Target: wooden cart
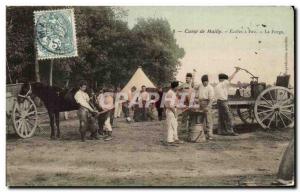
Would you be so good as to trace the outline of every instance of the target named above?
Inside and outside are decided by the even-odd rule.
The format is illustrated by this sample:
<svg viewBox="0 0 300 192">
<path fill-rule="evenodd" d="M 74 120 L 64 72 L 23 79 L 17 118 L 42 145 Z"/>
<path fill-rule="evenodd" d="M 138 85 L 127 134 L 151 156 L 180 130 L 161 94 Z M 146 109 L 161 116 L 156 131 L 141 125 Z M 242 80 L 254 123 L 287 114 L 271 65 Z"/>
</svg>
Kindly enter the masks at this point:
<svg viewBox="0 0 300 192">
<path fill-rule="evenodd" d="M 231 108 L 237 110 L 237 114 L 243 122 L 248 124 L 256 122 L 260 124 L 262 128 L 266 129 L 275 128 L 279 128 L 294 127 L 294 107 L 295 103 L 294 96 L 294 90 L 289 88 L 288 89 L 290 75 L 277 76 L 276 85 L 266 88 L 265 83 L 259 83 L 255 80 L 250 82 L 251 92 L 250 97 L 244 97 L 238 94 L 237 94 L 229 99 L 228 103 Z"/>
<path fill-rule="evenodd" d="M 37 107 L 33 101 L 30 97 L 30 96 L 23 97 L 19 97 L 18 94 L 20 91 L 22 84 L 20 83 L 18 84 L 7 84 L 6 87 L 6 124 L 9 129 L 10 124 L 11 125 L 12 125 L 17 135 L 21 137 L 22 138 L 28 138 L 33 136 L 37 127 L 38 117 Z"/>
</svg>

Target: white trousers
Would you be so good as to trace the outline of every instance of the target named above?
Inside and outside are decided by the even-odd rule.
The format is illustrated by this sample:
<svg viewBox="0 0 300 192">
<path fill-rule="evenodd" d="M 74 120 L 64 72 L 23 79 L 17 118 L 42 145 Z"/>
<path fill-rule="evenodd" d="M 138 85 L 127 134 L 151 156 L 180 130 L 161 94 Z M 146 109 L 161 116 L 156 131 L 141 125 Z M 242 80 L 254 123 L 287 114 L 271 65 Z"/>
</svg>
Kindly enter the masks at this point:
<svg viewBox="0 0 300 192">
<path fill-rule="evenodd" d="M 104 123 L 104 127 L 103 127 L 105 131 L 112 131 L 112 127 L 110 123 L 110 117 L 108 116 Z"/>
<path fill-rule="evenodd" d="M 167 109 L 166 112 L 166 119 L 167 135 L 167 142 L 175 142 L 173 141 L 178 140 L 178 135 L 177 131 L 178 123 L 176 118 L 173 112 Z"/>
<path fill-rule="evenodd" d="M 122 107 L 121 103 L 116 102 L 115 104 L 114 117 L 116 118 L 121 116 L 122 108 Z"/>
</svg>

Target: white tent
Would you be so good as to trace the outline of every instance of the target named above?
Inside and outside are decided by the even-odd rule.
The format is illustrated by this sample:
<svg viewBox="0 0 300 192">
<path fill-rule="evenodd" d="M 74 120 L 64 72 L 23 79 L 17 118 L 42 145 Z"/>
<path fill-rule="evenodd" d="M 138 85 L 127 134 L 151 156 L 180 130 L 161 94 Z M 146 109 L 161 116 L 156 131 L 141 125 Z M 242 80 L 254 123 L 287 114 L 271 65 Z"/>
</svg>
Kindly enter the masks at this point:
<svg viewBox="0 0 300 192">
<path fill-rule="evenodd" d="M 148 88 L 155 88 L 154 84 L 151 81 L 146 75 L 143 71 L 141 67 L 139 67 L 129 81 L 126 85 L 122 90 L 121 92 L 126 92 L 126 93 L 134 86 L 138 89 L 136 90 L 140 90 L 142 85 L 144 85 Z"/>
</svg>

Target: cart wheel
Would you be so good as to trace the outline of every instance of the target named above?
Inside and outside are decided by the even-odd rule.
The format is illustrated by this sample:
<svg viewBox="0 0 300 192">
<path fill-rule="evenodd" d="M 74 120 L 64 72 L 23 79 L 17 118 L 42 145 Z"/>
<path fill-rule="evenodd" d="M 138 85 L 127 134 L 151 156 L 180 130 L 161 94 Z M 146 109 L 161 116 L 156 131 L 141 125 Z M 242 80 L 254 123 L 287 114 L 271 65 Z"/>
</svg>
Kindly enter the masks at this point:
<svg viewBox="0 0 300 192">
<path fill-rule="evenodd" d="M 25 98 L 21 100 L 23 101 L 16 101 L 13 110 L 12 115 L 13 125 L 16 132 L 21 138 L 28 138 L 32 136 L 33 136 L 37 126 L 37 121 L 38 119 L 36 106 L 29 96 Z"/>
<path fill-rule="evenodd" d="M 254 113 L 253 106 L 248 107 L 250 108 L 242 108 L 238 107 L 237 109 L 237 113 L 240 118 L 242 121 L 243 122 L 246 124 L 251 124 L 255 123 L 255 118 Z"/>
<path fill-rule="evenodd" d="M 264 129 L 275 128 L 279 128 L 294 127 L 294 94 L 291 90 L 284 87 L 274 86 L 263 91 L 258 97 L 255 102 L 254 111 L 255 117 L 257 121 Z"/>
</svg>

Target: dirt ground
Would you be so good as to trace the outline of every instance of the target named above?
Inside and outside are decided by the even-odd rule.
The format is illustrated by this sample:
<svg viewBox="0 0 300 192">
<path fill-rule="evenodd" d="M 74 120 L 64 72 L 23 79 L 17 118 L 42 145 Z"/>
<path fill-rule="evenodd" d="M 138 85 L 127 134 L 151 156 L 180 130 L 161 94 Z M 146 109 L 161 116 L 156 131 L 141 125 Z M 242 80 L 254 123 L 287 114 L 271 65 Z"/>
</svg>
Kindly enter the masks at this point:
<svg viewBox="0 0 300 192">
<path fill-rule="evenodd" d="M 203 143 L 187 143 L 176 146 L 164 146 L 166 131 L 162 121 L 132 123 L 128 124 L 122 119 L 118 119 L 113 130 L 114 139 L 110 141 L 98 140 L 89 140 L 81 143 L 78 128 L 79 123 L 76 118 L 61 122 L 62 138 L 58 140 L 50 140 L 49 125 L 45 122 L 41 123 L 41 127 L 34 137 L 27 139 L 20 139 L 12 134 L 7 134 L 7 186 L 14 186 L 269 186 L 276 175 L 282 154 L 293 134 L 293 129 L 278 130 L 265 132 L 256 125 L 237 125 L 237 131 L 241 134 L 237 137 L 223 136 L 216 136 L 214 140 Z M 184 139 L 188 136 L 184 130 L 180 130 L 180 137 Z"/>
</svg>

